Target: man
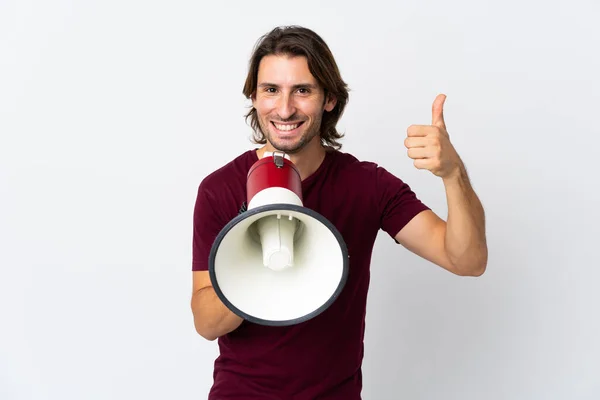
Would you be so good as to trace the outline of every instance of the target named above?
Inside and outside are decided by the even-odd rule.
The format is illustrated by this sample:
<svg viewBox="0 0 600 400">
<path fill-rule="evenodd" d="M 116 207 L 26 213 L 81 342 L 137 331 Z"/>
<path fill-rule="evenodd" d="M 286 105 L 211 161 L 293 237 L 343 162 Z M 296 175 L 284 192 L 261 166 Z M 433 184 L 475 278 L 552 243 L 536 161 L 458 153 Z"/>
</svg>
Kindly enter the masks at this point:
<svg viewBox="0 0 600 400">
<path fill-rule="evenodd" d="M 301 27 L 276 28 L 260 40 L 251 60 L 244 91 L 253 106 L 247 116 L 255 132 L 255 142 L 264 146 L 243 153 L 205 178 L 200 185 L 194 213 L 193 293 L 191 303 L 196 331 L 204 338 L 218 341 L 220 352 L 214 366 L 214 382 L 208 399 L 360 399 L 362 380 L 363 339 L 371 253 L 378 230 L 382 229 L 407 249 L 456 275 L 480 276 L 486 268 L 487 256 L 483 209 L 469 182 L 464 166 L 449 140 L 443 116 L 444 95 L 438 95 L 433 104 L 431 125 L 413 125 L 408 128 L 405 144 L 416 168 L 426 169 L 443 179 L 448 203 L 448 221 L 444 221 L 418 199 L 407 184 L 375 163 L 359 161 L 351 155 L 341 152 L 338 140 L 342 137 L 335 128 L 348 100 L 348 93 L 332 54 L 323 40 L 316 33 Z M 246 195 L 246 173 L 265 151 L 281 150 L 289 155 L 301 174 L 304 205 L 320 213 L 335 225 L 345 240 L 350 256 L 350 270 L 344 291 L 328 309 L 311 320 L 289 327 L 268 327 L 244 321 L 226 308 L 216 295 L 207 272 L 210 248 L 219 231 L 238 214 Z"/>
</svg>

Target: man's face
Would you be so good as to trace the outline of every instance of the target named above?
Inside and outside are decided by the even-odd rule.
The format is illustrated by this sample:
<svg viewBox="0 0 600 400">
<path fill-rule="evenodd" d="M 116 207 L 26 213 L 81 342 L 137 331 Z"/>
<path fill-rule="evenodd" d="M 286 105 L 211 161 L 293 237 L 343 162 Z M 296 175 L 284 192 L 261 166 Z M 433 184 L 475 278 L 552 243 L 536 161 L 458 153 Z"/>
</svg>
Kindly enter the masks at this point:
<svg viewBox="0 0 600 400">
<path fill-rule="evenodd" d="M 325 102 L 324 92 L 310 72 L 306 58 L 298 56 L 294 57 L 269 55 L 263 58 L 259 66 L 256 94 L 252 102 L 256 110 L 260 127 L 271 146 L 278 150 L 291 154 L 296 153 L 313 140 L 320 140 L 320 129 L 323 112 L 333 110 L 336 101 L 332 98 Z"/>
</svg>

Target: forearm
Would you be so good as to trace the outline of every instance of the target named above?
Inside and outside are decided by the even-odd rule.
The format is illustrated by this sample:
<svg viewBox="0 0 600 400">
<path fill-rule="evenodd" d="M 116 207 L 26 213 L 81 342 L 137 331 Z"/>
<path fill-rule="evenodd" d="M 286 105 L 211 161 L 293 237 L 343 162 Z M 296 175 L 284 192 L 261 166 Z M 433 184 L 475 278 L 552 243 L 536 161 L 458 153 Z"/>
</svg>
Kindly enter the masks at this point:
<svg viewBox="0 0 600 400">
<path fill-rule="evenodd" d="M 448 206 L 448 213 L 445 240 L 446 251 L 450 260 L 461 274 L 478 276 L 484 272 L 487 264 L 487 247 L 485 229 L 485 215 L 483 207 L 478 197 L 472 188 L 464 165 L 461 164 L 456 173 L 449 177 L 444 179 Z"/>
<path fill-rule="evenodd" d="M 209 340 L 213 340 L 234 330 L 244 321 L 232 312 L 223 304 L 216 294 L 212 287 L 206 287 L 193 294 L 192 299 L 192 308 L 196 330 L 200 335 Z"/>
</svg>

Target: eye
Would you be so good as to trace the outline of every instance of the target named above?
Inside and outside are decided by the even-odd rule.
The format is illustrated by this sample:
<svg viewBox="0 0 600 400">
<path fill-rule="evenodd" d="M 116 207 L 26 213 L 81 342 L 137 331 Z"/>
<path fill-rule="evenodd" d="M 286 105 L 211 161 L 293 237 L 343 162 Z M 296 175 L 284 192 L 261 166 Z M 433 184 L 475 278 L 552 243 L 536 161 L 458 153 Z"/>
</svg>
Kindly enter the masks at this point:
<svg viewBox="0 0 600 400">
<path fill-rule="evenodd" d="M 299 88 L 298 91 L 300 94 L 306 94 L 310 93 L 310 90 L 307 88 Z"/>
<path fill-rule="evenodd" d="M 262 93 L 271 94 L 272 94 L 277 92 L 277 88 L 272 86 L 263 86 L 261 90 Z"/>
</svg>

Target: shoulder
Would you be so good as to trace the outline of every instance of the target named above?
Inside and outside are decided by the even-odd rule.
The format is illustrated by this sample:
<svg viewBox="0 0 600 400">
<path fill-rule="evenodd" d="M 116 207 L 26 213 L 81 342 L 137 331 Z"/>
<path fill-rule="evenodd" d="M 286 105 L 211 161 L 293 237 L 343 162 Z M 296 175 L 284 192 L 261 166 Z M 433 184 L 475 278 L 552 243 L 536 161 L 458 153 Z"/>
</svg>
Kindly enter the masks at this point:
<svg viewBox="0 0 600 400">
<path fill-rule="evenodd" d="M 200 183 L 199 190 L 204 191 L 213 192 L 232 184 L 238 185 L 240 181 L 245 182 L 250 166 L 252 165 L 256 156 L 254 150 L 248 150 L 226 163 L 222 165 L 204 177 Z"/>
<path fill-rule="evenodd" d="M 352 177 L 353 181 L 365 181 L 371 183 L 375 183 L 379 180 L 384 179 L 388 179 L 393 176 L 386 169 L 376 162 L 368 160 L 361 160 L 351 153 L 347 153 L 336 150 L 332 152 L 334 169 L 339 175 Z M 399 178 L 393 177 L 399 180 Z"/>
<path fill-rule="evenodd" d="M 256 154 L 252 149 L 239 155 L 233 159 L 207 175 L 202 179 L 198 187 L 195 208 L 196 220 L 216 220 L 222 226 L 237 214 L 245 199 L 246 195 L 246 181 L 247 173 L 256 158 Z"/>
<path fill-rule="evenodd" d="M 334 157 L 334 169 L 333 179 L 353 188 L 361 195 L 371 196 L 375 202 L 381 203 L 385 203 L 394 198 L 399 198 L 404 199 L 415 196 L 407 182 L 389 169 L 376 162 L 367 160 L 361 160 L 352 154 L 336 151 Z"/>
<path fill-rule="evenodd" d="M 357 173 L 363 172 L 365 173 L 372 172 L 376 169 L 378 165 L 371 161 L 360 160 L 354 155 L 350 153 L 343 152 L 339 150 L 331 150 L 334 168 L 339 172 L 352 172 Z"/>
</svg>

